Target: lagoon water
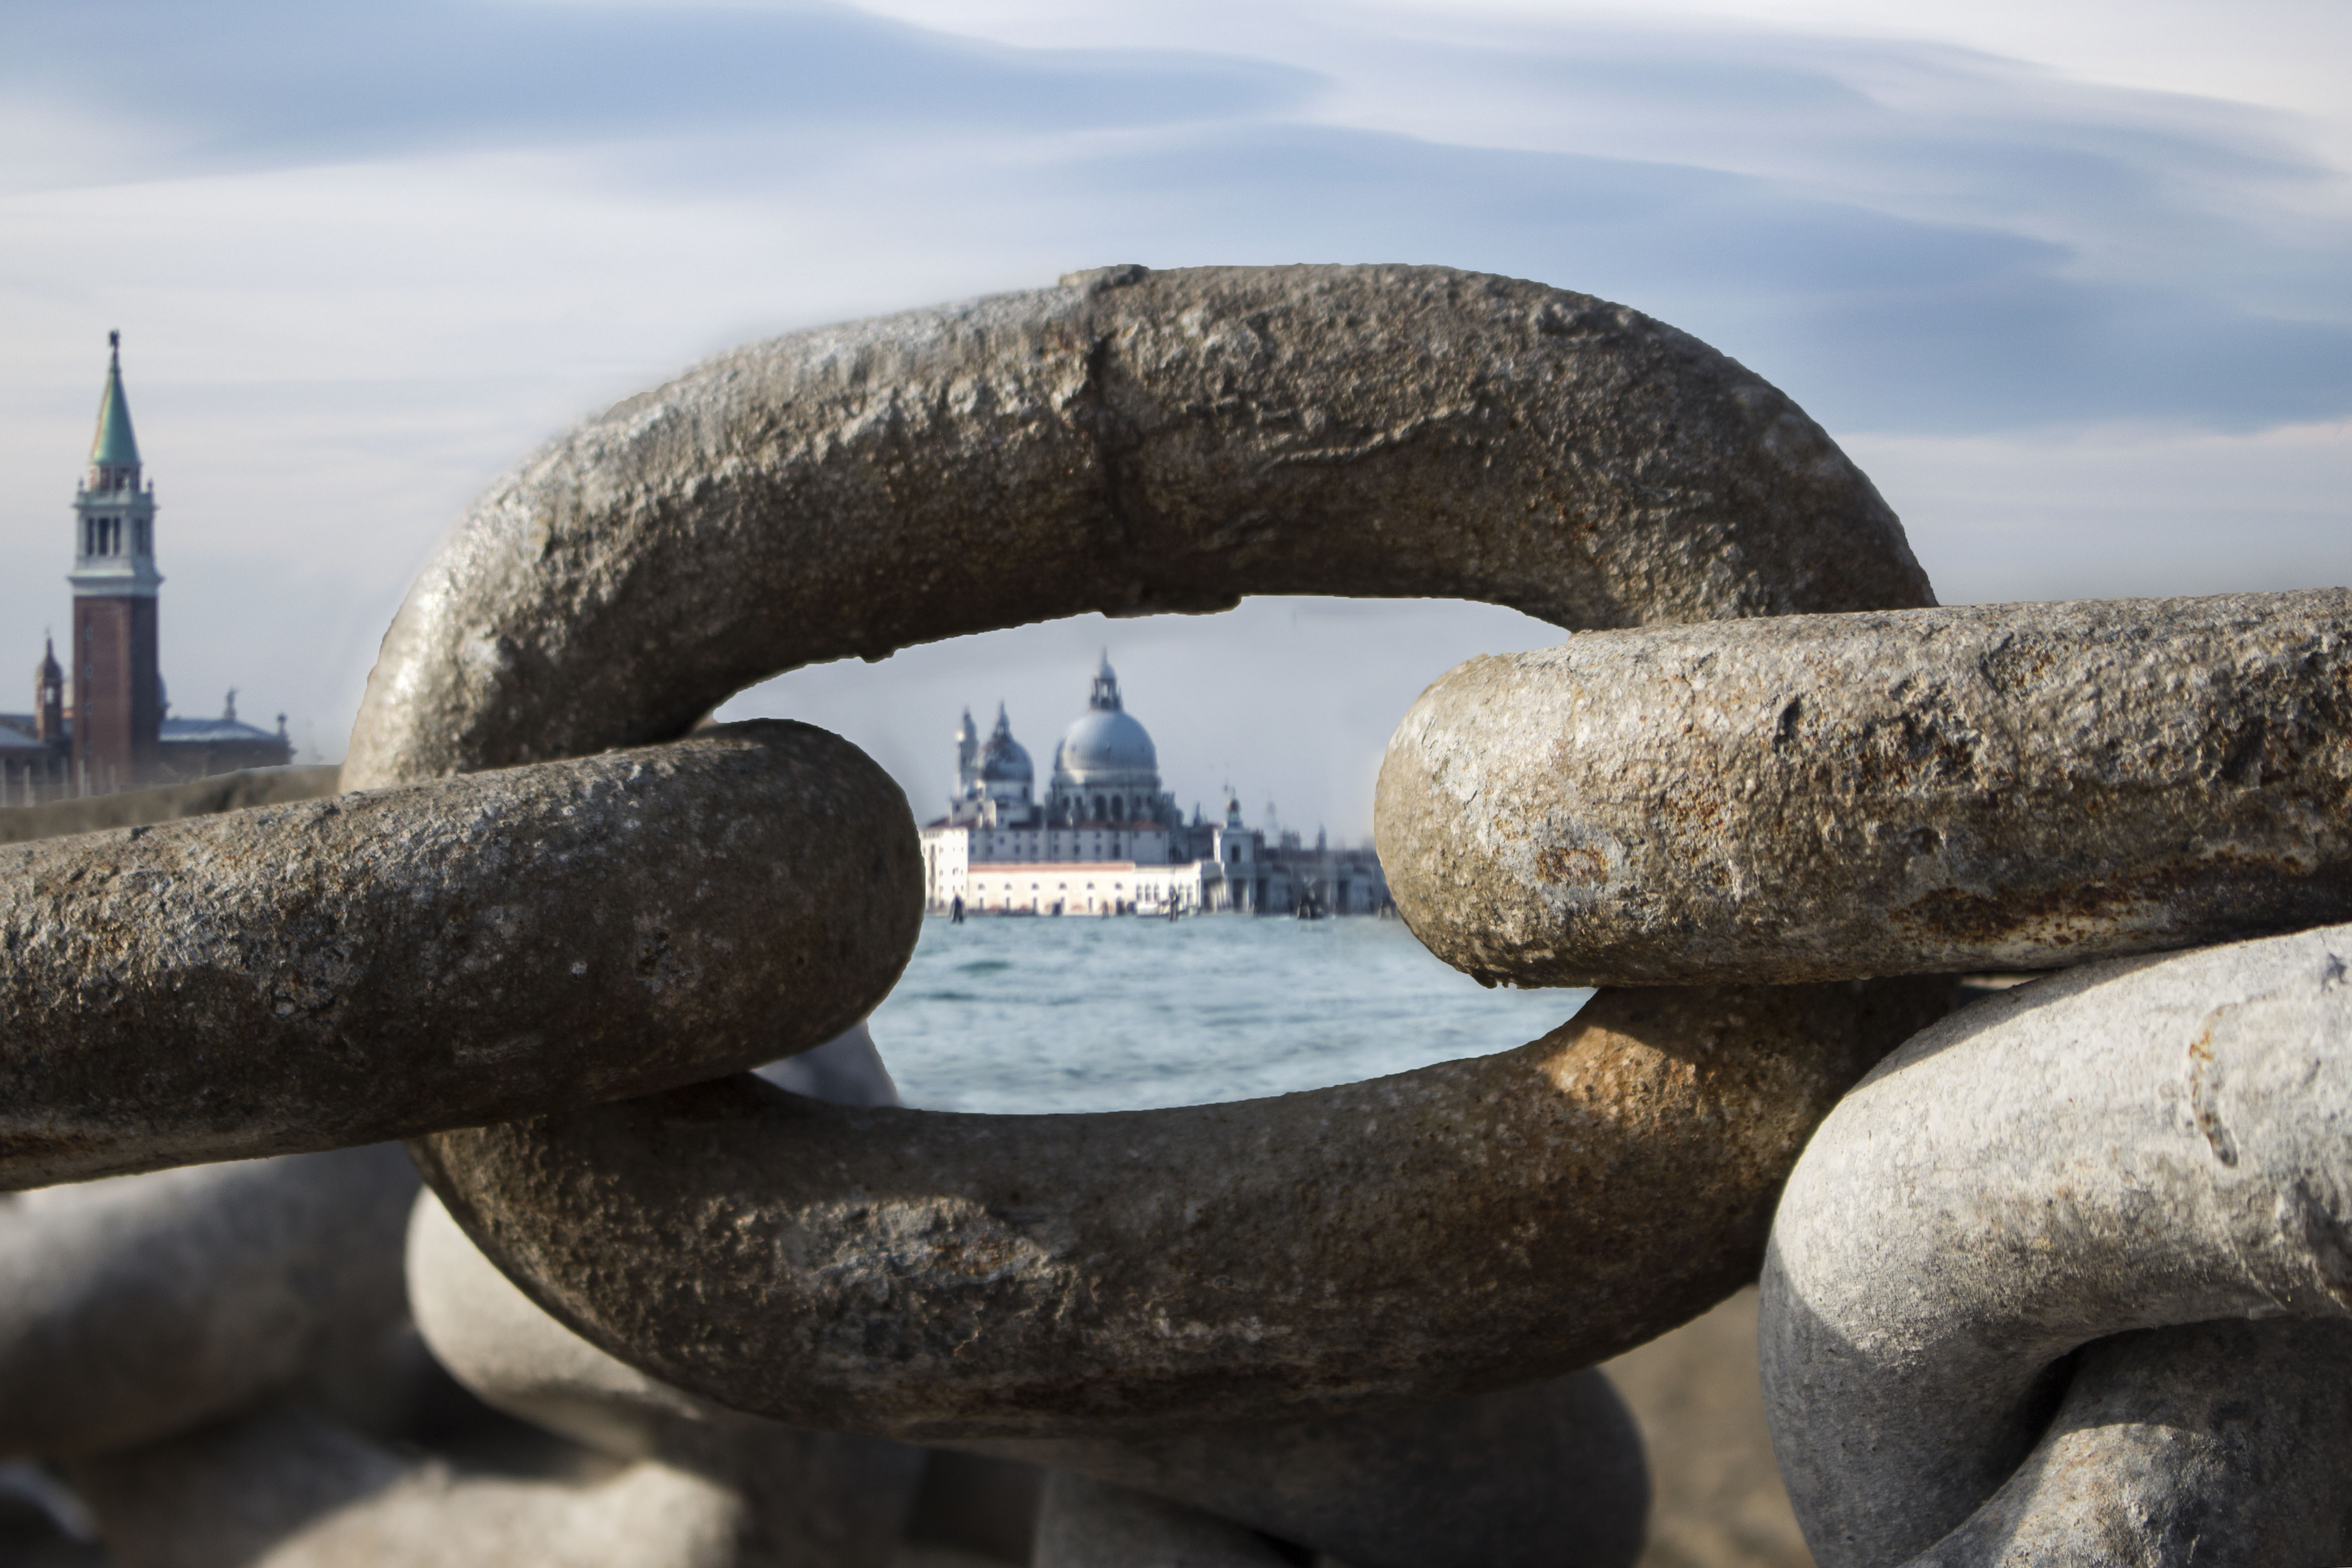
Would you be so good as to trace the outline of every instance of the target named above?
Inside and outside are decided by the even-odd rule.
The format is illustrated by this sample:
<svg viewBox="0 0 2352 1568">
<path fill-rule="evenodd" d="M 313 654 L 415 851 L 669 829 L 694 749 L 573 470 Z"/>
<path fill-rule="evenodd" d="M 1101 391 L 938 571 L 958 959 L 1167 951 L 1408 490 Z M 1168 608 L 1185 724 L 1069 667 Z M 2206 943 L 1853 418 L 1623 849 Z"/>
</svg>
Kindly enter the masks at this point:
<svg viewBox="0 0 2352 1568">
<path fill-rule="evenodd" d="M 1532 1040 L 1573 1016 L 1590 992 L 1488 990 L 1428 954 L 1399 921 L 1357 917 L 1318 921 L 1213 914 L 1183 920 L 976 917 L 961 926 L 929 917 L 905 976 L 871 1020 L 871 1031 L 907 1105 L 989 1113 L 1121 1110 L 1234 1100 L 1334 1085 L 1510 1048 Z"/>
</svg>

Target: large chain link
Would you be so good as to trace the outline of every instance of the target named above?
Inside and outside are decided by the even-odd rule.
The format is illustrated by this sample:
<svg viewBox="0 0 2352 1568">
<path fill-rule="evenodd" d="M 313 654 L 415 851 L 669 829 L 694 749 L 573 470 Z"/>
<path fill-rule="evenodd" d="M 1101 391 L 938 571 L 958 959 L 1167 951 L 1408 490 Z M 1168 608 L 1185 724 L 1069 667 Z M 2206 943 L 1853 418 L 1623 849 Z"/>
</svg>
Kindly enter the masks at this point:
<svg viewBox="0 0 2352 1568">
<path fill-rule="evenodd" d="M 0 1182 L 18 1187 L 186 1163 L 331 1148 L 687 1083 L 817 1045 L 871 1011 L 905 965 L 920 916 L 919 852 L 902 794 L 880 768 L 839 738 L 801 724 L 739 726 L 678 744 L 0 850 Z M 743 913 L 756 910 L 766 939 L 747 940 Z"/>
<path fill-rule="evenodd" d="M 1764 1270 L 1766 1376 L 1783 1468 L 1824 1563 L 2120 1561 L 2335 1564 L 2352 1548 L 2344 1500 L 2315 1480 L 2345 1448 L 2340 1327 L 2345 1310 L 2345 937 L 2352 905 L 2352 594 L 1940 610 L 1877 493 L 1785 396 L 1685 334 L 1584 295 L 1438 268 L 1295 268 L 1077 274 L 1056 289 L 798 335 L 727 355 L 565 435 L 478 502 L 418 580 L 369 686 L 339 798 L 0 852 L 0 1068 L 11 1089 L 0 1170 L 15 1185 L 274 1152 L 270 1163 L 127 1178 L 14 1200 L 9 1268 L 84 1231 L 79 1284 L 8 1295 L 0 1320 L 0 1447 L 67 1458 L 125 1561 L 195 1562 L 428 1561 L 438 1545 L 552 1563 L 883 1563 L 922 1461 L 898 1440 L 952 1443 L 1050 1465 L 1038 1562 L 1262 1561 L 1265 1535 L 1375 1568 L 1632 1561 L 1646 1493 L 1637 1439 L 1591 1363 L 1685 1321 Z M 1454 595 L 1509 605 L 1584 634 L 1551 652 L 1472 662 L 1430 689 L 1391 742 L 1377 807 L 1384 864 L 1416 935 L 1483 980 L 1610 986 L 1562 1029 L 1506 1055 L 1272 1101 L 1112 1115 L 979 1118 L 820 1102 L 739 1071 L 835 1037 L 888 990 L 920 919 L 905 800 L 854 748 L 798 725 L 684 733 L 733 690 L 795 665 L 1090 610 L 1211 609 L 1248 593 Z M 358 1436 L 363 1371 L 387 1331 L 382 1236 L 318 1216 L 404 1212 L 414 1177 L 360 1143 L 403 1135 L 432 1185 L 407 1226 L 409 1302 L 439 1361 L 488 1403 L 614 1457 L 590 1487 L 433 1468 Z M 157 1329 L 268 1341 L 148 1391 L 19 1413 Z M 1954 971 L 2036 969 L 2267 935 L 2265 942 L 2084 967 L 1952 1014 Z M 156 1237 L 195 1258 L 182 1300 L 116 1311 Z M 268 1527 L 190 1536 L 207 1499 L 252 1493 Z"/>
</svg>

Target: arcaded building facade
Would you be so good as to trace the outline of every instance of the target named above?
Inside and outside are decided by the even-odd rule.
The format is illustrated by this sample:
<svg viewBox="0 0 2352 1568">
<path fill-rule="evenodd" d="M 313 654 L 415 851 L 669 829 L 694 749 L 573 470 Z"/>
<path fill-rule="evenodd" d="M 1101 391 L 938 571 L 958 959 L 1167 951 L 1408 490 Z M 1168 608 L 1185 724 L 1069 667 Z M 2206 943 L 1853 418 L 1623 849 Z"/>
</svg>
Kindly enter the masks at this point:
<svg viewBox="0 0 2352 1568">
<path fill-rule="evenodd" d="M 1129 712 L 1107 655 L 1096 671 L 1086 710 L 1064 731 L 1042 793 L 1029 752 L 1015 739 L 1003 704 L 984 741 L 967 710 L 957 735 L 958 782 L 947 814 L 922 829 L 928 904 L 931 911 L 1046 915 L 1162 914 L 1209 911 L 1371 913 L 1389 908 L 1385 881 L 1372 850 L 1305 847 L 1295 834 L 1268 835 L 1244 825 L 1238 801 L 1228 795 L 1223 817 L 1185 819 L 1162 783 L 1155 746 L 1142 724 Z"/>
</svg>

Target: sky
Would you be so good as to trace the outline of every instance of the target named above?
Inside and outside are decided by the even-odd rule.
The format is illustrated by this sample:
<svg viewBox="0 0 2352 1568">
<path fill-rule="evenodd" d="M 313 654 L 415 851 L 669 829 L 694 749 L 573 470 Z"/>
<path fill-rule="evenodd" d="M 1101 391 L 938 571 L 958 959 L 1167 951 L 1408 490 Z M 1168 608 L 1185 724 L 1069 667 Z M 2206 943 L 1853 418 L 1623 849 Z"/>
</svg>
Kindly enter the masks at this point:
<svg viewBox="0 0 2352 1568">
<path fill-rule="evenodd" d="M 307 757 L 338 758 L 382 631 L 419 564 L 473 496 L 556 429 L 730 345 L 797 328 L 1041 283 L 1088 265 L 1411 261 L 1507 273 L 1607 296 L 1696 332 L 1793 395 L 1877 481 L 1947 603 L 2280 589 L 2352 581 L 2352 5 L 2296 0 L 1864 4 L 1859 0 L 1656 0 L 1637 9 L 1511 0 L 1468 5 L 894 0 L 862 6 L 595 0 L 10 1 L 0 8 L 0 709 L 25 706 L 42 632 L 68 619 L 69 508 L 103 374 L 106 331 L 121 328 L 131 406 L 158 498 L 163 665 L 175 712 L 286 715 Z M 1360 837 L 1382 745 L 1415 693 L 1466 656 L 1556 643 L 1557 630 L 1487 605 L 1278 599 L 1213 617 L 1061 622 L 782 676 L 724 710 L 807 718 L 865 745 L 929 813 L 950 787 L 955 720 L 1002 702 L 1042 766 L 1106 648 L 1183 805 L 1238 793 L 1251 816 Z"/>
</svg>

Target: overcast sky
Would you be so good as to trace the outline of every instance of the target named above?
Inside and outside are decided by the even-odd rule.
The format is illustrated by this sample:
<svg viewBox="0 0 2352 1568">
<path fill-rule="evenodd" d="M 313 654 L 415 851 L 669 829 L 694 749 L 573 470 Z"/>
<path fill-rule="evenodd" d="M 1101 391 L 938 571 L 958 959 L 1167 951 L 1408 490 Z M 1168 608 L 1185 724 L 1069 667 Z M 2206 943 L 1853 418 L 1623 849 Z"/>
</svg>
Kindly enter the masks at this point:
<svg viewBox="0 0 2352 1568">
<path fill-rule="evenodd" d="M 159 498 L 164 668 L 176 711 L 289 712 L 298 739 L 337 757 L 378 638 L 415 567 L 474 492 L 560 426 L 733 343 L 801 326 L 1041 282 L 1101 262 L 1426 261 L 1525 276 L 1621 300 L 1699 334 L 1796 395 L 1878 481 L 1947 602 L 2293 587 L 2352 583 L 2352 8 L 2298 0 L 1870 4 L 1330 5 L 894 0 L 869 7 L 439 0 L 419 4 L 9 0 L 0 11 L 0 601 L 1 709 L 25 706 L 42 628 L 66 622 L 70 494 L 89 437 L 109 328 L 121 328 L 131 402 Z M 1485 606 L 1279 600 L 1209 619 L 1062 623 L 784 678 L 730 708 L 810 717 L 867 745 L 928 807 L 950 783 L 953 722 L 1003 700 L 1042 764 L 1106 644 L 1184 803 L 1234 787 L 1296 826 L 1361 834 L 1381 746 L 1413 693 L 1464 656 L 1558 640 L 1546 626 Z"/>
</svg>

